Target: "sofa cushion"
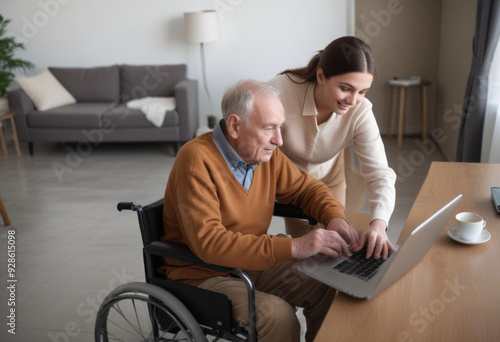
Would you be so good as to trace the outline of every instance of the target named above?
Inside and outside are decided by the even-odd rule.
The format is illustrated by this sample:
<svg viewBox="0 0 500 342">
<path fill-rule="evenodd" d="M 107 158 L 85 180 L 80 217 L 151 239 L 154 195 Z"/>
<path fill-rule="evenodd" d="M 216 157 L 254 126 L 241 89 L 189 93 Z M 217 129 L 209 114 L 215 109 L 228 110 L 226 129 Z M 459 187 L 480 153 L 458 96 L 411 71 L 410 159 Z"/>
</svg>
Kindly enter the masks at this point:
<svg viewBox="0 0 500 342">
<path fill-rule="evenodd" d="M 115 65 L 107 67 L 83 68 L 56 68 L 52 67 L 48 68 L 67 90 L 76 98 L 77 102 L 119 102 L 120 91 L 119 88 L 120 84 L 119 79 L 119 65 Z"/>
<path fill-rule="evenodd" d="M 116 107 L 108 110 L 102 114 L 102 119 L 107 125 L 111 124 L 113 127 L 122 128 L 157 128 L 148 120 L 147 120 L 145 115 L 141 110 L 128 108 L 124 105 L 120 105 Z M 179 117 L 177 112 L 174 110 L 172 111 L 167 111 L 165 117 L 162 127 L 179 126 Z"/>
<path fill-rule="evenodd" d="M 29 127 L 48 128 L 100 128 L 102 114 L 113 106 L 112 104 L 96 103 L 80 103 L 60 107 L 45 111 L 33 111 L 27 114 L 27 122 Z"/>
<path fill-rule="evenodd" d="M 76 103 L 75 99 L 65 88 L 49 70 L 46 69 L 36 75 L 29 77 L 16 77 L 15 80 L 33 102 L 36 108 L 41 111 L 69 104 Z"/>
<path fill-rule="evenodd" d="M 174 96 L 174 86 L 180 81 L 186 78 L 186 65 L 181 64 L 177 65 L 141 65 L 137 66 L 129 65 L 121 65 L 120 73 L 121 91 L 121 98 L 123 104 L 131 100 L 146 97 L 169 97 Z"/>
</svg>

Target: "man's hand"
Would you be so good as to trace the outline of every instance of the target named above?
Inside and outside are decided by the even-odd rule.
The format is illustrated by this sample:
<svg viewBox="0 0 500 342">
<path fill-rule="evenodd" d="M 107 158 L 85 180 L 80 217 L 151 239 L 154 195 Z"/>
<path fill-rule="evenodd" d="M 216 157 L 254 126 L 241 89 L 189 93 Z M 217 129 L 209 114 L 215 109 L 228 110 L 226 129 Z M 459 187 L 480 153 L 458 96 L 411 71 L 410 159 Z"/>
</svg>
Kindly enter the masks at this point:
<svg viewBox="0 0 500 342">
<path fill-rule="evenodd" d="M 292 257 L 296 259 L 304 259 L 317 254 L 320 253 L 336 258 L 351 255 L 346 241 L 336 231 L 323 229 L 324 228 L 319 228 L 313 230 L 301 237 L 292 239 Z"/>
<path fill-rule="evenodd" d="M 374 257 L 375 259 L 379 259 L 381 256 L 385 260 L 388 256 L 389 251 L 396 252 L 396 250 L 388 238 L 386 231 L 387 226 L 386 222 L 380 219 L 376 219 L 371 222 L 369 228 L 362 234 L 357 246 L 353 247 L 353 251 L 356 252 L 360 250 L 367 244 L 367 249 L 366 258 Z"/>
<path fill-rule="evenodd" d="M 346 241 L 348 241 L 353 249 L 358 246 L 359 240 L 359 235 L 357 231 L 352 227 L 343 219 L 339 218 L 336 218 L 331 220 L 328 224 L 326 228 L 327 230 L 331 230 L 336 232 Z"/>
</svg>

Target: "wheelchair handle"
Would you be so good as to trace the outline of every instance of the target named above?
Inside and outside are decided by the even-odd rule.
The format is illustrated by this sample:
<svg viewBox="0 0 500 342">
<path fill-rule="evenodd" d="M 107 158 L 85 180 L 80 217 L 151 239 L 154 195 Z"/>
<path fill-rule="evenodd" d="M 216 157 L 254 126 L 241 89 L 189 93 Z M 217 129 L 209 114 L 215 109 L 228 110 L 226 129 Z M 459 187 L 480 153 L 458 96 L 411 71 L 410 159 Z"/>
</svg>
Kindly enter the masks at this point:
<svg viewBox="0 0 500 342">
<path fill-rule="evenodd" d="M 133 202 L 120 202 L 117 204 L 117 208 L 120 212 L 123 210 L 136 210 L 137 204 Z"/>
</svg>

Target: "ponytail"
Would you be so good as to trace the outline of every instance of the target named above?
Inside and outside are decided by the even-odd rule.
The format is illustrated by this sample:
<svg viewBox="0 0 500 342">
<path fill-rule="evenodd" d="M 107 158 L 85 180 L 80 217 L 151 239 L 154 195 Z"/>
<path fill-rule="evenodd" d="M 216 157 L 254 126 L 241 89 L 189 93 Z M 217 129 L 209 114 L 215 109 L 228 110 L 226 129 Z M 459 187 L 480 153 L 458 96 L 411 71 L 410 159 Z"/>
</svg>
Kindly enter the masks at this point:
<svg viewBox="0 0 500 342">
<path fill-rule="evenodd" d="M 313 82 L 317 82 L 316 77 L 316 71 L 318 67 L 320 60 L 322 54 L 324 50 L 320 50 L 315 56 L 313 56 L 306 67 L 291 69 L 284 70 L 278 75 L 286 74 L 293 82 L 298 83 Z M 303 81 L 296 81 L 289 76 L 292 75 L 296 76 Z"/>
<path fill-rule="evenodd" d="M 327 78 L 351 72 L 367 72 L 376 77 L 376 69 L 372 51 L 368 44 L 367 44 L 360 39 L 352 36 L 344 36 L 333 41 L 323 50 L 321 50 L 311 59 L 306 67 L 285 70 L 278 75 L 286 74 L 293 82 L 298 83 L 313 82 L 317 83 L 316 72 L 318 68 L 322 69 L 324 74 Z M 289 76 L 292 75 L 297 76 L 301 81 L 296 81 Z"/>
</svg>

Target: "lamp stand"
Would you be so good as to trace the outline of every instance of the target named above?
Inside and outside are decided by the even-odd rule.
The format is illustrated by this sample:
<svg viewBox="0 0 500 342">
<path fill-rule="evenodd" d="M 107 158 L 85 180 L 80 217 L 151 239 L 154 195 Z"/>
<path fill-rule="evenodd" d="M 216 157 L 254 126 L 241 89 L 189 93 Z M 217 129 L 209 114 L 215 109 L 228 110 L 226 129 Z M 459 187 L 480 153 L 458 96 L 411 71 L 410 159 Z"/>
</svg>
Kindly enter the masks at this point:
<svg viewBox="0 0 500 342">
<path fill-rule="evenodd" d="M 208 100 L 209 108 L 209 116 L 213 114 L 212 109 L 211 98 L 207 83 L 206 68 L 206 62 L 204 44 L 202 41 L 200 44 L 200 53 L 202 70 L 203 84 Z"/>
</svg>

